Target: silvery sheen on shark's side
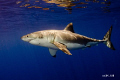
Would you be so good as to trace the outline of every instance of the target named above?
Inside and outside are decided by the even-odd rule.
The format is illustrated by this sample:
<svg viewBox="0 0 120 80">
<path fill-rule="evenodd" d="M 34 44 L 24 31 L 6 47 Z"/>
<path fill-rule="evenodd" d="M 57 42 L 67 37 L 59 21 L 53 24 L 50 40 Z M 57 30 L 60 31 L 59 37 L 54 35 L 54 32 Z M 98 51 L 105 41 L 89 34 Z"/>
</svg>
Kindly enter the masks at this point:
<svg viewBox="0 0 120 80">
<path fill-rule="evenodd" d="M 46 30 L 34 32 L 23 36 L 24 37 L 21 37 L 22 40 L 30 43 L 34 45 L 42 46 L 44 47 L 48 47 L 49 49 L 49 53 L 50 51 L 51 56 L 56 57 L 56 51 L 59 50 L 60 50 L 69 55 L 72 55 L 69 50 L 76 49 L 82 48 L 80 49 L 82 49 L 96 45 L 100 43 L 103 43 L 108 47 L 113 50 L 115 50 L 115 49 L 112 44 L 110 40 L 112 28 L 112 25 L 104 37 L 103 40 L 100 40 L 91 38 L 78 34 L 75 33 L 73 29 L 73 24 L 71 23 L 69 23 L 64 30 Z"/>
</svg>

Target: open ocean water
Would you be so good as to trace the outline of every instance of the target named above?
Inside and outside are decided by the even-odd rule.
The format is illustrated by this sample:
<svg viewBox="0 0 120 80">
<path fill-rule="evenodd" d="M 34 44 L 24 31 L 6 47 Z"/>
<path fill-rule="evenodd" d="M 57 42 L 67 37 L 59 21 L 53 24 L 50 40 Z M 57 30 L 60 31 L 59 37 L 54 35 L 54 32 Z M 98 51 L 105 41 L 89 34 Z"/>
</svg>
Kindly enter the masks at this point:
<svg viewBox="0 0 120 80">
<path fill-rule="evenodd" d="M 0 80 L 120 80 L 120 4 L 120 0 L 0 0 Z M 70 50 L 70 51 L 73 55 L 71 56 L 67 55 L 61 51 L 58 51 L 57 54 L 56 58 L 53 58 L 49 53 L 49 52 L 48 48 L 32 45 L 28 43 L 21 40 L 22 36 L 36 31 L 53 29 L 60 30 L 64 29 L 71 21 L 72 21 L 75 32 L 89 37 L 99 39 L 103 39 L 103 37 L 109 29 L 112 24 L 113 28 L 111 36 L 111 41 L 113 44 L 116 50 L 114 51 L 110 49 L 103 44 L 99 44 L 98 46 L 94 46 L 90 48 L 86 48 L 85 50 L 77 49 L 79 50 Z"/>
</svg>

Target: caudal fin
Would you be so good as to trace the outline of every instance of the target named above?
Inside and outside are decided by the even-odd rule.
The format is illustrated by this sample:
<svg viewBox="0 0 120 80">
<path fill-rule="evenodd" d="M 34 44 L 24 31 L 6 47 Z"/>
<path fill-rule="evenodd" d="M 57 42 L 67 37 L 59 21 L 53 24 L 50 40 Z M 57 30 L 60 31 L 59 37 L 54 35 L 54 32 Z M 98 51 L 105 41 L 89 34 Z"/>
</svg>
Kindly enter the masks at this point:
<svg viewBox="0 0 120 80">
<path fill-rule="evenodd" d="M 115 50 L 115 49 L 113 45 L 110 40 L 111 36 L 112 29 L 112 25 L 104 37 L 104 38 L 102 39 L 106 41 L 104 42 L 106 46 L 113 50 Z"/>
</svg>

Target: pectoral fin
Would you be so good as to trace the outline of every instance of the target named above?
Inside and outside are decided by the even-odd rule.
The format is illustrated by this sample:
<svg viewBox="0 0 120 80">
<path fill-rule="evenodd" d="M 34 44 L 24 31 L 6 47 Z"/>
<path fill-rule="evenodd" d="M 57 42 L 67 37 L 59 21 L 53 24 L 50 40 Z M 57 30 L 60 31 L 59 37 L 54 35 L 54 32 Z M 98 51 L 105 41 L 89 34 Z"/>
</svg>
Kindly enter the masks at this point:
<svg viewBox="0 0 120 80">
<path fill-rule="evenodd" d="M 52 57 L 56 57 L 56 51 L 58 50 L 52 49 L 49 48 L 49 51 Z"/>
<path fill-rule="evenodd" d="M 69 55 L 72 55 L 67 48 L 66 45 L 62 44 L 58 42 L 53 42 L 53 44 L 65 53 Z"/>
</svg>

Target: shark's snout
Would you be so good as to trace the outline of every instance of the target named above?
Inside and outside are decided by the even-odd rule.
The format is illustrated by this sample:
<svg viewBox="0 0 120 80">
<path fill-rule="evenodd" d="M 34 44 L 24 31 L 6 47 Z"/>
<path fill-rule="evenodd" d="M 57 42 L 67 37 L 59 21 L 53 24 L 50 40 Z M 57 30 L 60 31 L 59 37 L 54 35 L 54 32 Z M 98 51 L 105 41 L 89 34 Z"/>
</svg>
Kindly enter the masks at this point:
<svg viewBox="0 0 120 80">
<path fill-rule="evenodd" d="M 24 36 L 22 36 L 21 39 L 23 40 L 27 38 L 26 35 Z"/>
<path fill-rule="evenodd" d="M 22 36 L 21 38 L 23 41 L 27 41 L 28 42 L 32 40 L 32 39 L 27 36 L 29 35 L 24 35 L 26 36 Z"/>
<path fill-rule="evenodd" d="M 23 36 L 21 37 L 22 41 L 25 37 Z"/>
</svg>

